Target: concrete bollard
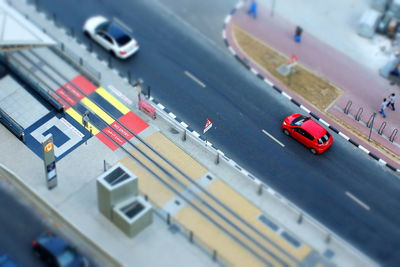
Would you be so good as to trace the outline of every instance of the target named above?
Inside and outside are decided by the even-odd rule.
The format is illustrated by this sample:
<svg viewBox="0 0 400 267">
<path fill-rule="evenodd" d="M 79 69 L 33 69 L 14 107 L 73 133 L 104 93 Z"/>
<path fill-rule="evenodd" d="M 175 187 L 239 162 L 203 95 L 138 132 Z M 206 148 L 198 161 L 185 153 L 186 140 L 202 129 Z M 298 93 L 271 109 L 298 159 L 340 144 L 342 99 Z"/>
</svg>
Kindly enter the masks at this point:
<svg viewBox="0 0 400 267">
<path fill-rule="evenodd" d="M 301 224 L 303 220 L 303 213 L 300 213 L 298 217 L 297 222 L 299 224 Z"/>
</svg>

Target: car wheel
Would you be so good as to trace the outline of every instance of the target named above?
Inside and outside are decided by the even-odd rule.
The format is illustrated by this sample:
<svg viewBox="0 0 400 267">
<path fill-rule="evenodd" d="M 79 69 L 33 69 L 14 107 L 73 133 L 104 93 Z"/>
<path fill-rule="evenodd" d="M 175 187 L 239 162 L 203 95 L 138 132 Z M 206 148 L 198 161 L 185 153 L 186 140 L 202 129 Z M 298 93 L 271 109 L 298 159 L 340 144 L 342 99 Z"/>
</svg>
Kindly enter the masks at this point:
<svg viewBox="0 0 400 267">
<path fill-rule="evenodd" d="M 315 155 L 317 154 L 317 152 L 314 148 L 310 148 L 310 152 Z"/>
<path fill-rule="evenodd" d="M 116 57 L 116 55 L 114 51 L 113 50 L 109 50 L 109 52 L 111 56 Z"/>
<path fill-rule="evenodd" d="M 285 135 L 290 136 L 290 132 L 286 129 L 284 129 L 283 132 Z"/>
<path fill-rule="evenodd" d="M 89 32 L 85 30 L 84 33 L 85 36 L 89 38 L 90 38 L 90 36 Z"/>
</svg>

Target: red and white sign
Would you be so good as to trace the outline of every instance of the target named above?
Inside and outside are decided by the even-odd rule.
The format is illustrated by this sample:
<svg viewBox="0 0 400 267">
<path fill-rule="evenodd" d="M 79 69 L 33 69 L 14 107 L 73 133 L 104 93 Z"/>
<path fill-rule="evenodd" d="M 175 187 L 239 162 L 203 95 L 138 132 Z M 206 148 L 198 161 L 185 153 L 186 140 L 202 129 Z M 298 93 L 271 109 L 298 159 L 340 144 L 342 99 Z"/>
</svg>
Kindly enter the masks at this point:
<svg viewBox="0 0 400 267">
<path fill-rule="evenodd" d="M 207 119 L 205 124 L 204 127 L 203 134 L 207 132 L 205 131 L 208 131 L 212 126 L 212 121 L 209 119 Z"/>
<path fill-rule="evenodd" d="M 294 66 L 297 65 L 298 61 L 298 60 L 297 56 L 293 55 L 292 55 L 287 65 L 289 68 Z"/>
</svg>

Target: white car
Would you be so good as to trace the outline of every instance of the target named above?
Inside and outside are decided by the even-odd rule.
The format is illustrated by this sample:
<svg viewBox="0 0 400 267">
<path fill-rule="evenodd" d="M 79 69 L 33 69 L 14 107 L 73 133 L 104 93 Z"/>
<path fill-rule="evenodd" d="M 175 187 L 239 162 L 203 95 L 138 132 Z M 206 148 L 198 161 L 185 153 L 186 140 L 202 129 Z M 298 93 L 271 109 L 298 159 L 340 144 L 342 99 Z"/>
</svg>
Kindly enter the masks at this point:
<svg viewBox="0 0 400 267">
<path fill-rule="evenodd" d="M 139 48 L 137 41 L 129 34 L 127 29 L 115 22 L 111 21 L 106 18 L 102 16 L 95 16 L 88 19 L 87 20 L 84 25 L 83 30 L 86 35 L 94 40 L 102 46 L 109 52 L 113 55 L 121 59 L 125 59 L 137 52 Z"/>
</svg>

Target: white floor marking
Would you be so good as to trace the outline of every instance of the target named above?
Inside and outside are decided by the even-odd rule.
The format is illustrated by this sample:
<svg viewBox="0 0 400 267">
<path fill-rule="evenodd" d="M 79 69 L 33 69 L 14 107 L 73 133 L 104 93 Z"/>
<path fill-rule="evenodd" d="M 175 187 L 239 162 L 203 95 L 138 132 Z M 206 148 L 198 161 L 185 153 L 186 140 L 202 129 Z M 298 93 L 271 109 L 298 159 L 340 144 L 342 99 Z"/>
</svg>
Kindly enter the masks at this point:
<svg viewBox="0 0 400 267">
<path fill-rule="evenodd" d="M 370 207 L 356 197 L 352 194 L 350 192 L 346 192 L 346 195 L 354 201 L 365 209 L 368 210 L 370 210 Z"/>
<path fill-rule="evenodd" d="M 187 71 L 184 71 L 184 74 L 190 78 L 204 88 L 207 86 L 197 78 L 194 75 Z"/>
<path fill-rule="evenodd" d="M 263 129 L 262 132 L 268 136 L 276 142 L 283 147 L 285 147 L 285 145 L 281 142 L 278 140 L 273 136 Z"/>
</svg>

